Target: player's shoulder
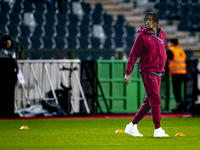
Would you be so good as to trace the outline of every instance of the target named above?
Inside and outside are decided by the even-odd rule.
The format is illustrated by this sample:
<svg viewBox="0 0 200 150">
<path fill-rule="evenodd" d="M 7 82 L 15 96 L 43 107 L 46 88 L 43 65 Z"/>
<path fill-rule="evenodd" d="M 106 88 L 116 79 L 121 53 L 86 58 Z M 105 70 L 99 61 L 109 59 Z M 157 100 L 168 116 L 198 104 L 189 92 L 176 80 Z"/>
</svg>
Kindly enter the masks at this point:
<svg viewBox="0 0 200 150">
<path fill-rule="evenodd" d="M 146 35 L 142 32 L 140 32 L 137 34 L 137 38 L 140 38 L 144 35 Z"/>
<path fill-rule="evenodd" d="M 161 32 L 165 34 L 164 30 L 160 29 L 160 33 Z"/>
</svg>

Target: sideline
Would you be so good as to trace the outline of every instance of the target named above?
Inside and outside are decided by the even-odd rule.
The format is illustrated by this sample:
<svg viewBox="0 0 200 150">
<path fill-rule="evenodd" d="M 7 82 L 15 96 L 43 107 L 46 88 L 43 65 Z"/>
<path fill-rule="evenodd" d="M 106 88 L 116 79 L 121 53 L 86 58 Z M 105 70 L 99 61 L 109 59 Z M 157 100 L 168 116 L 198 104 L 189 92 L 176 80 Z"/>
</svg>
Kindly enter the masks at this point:
<svg viewBox="0 0 200 150">
<path fill-rule="evenodd" d="M 0 118 L 0 120 L 24 120 L 41 119 L 103 119 L 120 118 L 134 118 L 135 114 L 106 114 L 104 115 L 97 115 L 81 116 L 76 116 L 60 117 L 26 117 L 10 118 Z M 189 117 L 192 115 L 189 113 L 179 113 L 175 114 L 161 114 L 161 118 L 176 118 L 185 117 Z M 153 116 L 150 114 L 148 114 L 144 117 L 146 118 L 150 118 Z"/>
</svg>

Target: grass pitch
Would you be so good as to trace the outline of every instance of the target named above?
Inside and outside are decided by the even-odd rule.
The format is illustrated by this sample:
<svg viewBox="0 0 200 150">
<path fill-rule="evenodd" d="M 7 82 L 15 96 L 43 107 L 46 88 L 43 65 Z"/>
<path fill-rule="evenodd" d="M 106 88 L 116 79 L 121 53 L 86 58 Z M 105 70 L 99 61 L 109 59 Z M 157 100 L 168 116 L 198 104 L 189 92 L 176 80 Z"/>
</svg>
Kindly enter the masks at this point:
<svg viewBox="0 0 200 150">
<path fill-rule="evenodd" d="M 127 123 L 128 123 L 133 119 L 56 119 L 48 120 L 50 119 L 42 120 L 0 120 L 0 150 L 53 150 L 87 149 L 95 150 L 93 149 L 108 150 L 121 150 L 125 149 L 130 150 L 130 149 L 141 150 L 141 149 L 146 150 L 186 150 L 200 150 L 200 118 L 163 118 L 161 122 L 162 127 L 170 137 L 168 138 L 154 138 L 153 135 L 154 130 L 154 126 L 151 119 L 145 117 L 138 125 L 139 132 L 145 136 L 143 137 L 133 137 L 127 134 L 123 133 L 114 133 L 118 129 L 124 130 Z M 175 137 L 175 133 L 182 133 L 186 136 L 182 137 Z M 31 129 L 25 130 L 20 130 L 20 126 L 27 126 Z"/>
</svg>

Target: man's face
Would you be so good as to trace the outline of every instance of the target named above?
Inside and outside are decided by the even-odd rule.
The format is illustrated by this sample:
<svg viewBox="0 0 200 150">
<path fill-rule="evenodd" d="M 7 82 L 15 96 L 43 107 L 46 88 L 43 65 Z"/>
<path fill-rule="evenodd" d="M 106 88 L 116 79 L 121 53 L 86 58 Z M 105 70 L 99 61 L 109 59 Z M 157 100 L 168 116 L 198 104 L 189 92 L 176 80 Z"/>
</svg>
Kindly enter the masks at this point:
<svg viewBox="0 0 200 150">
<path fill-rule="evenodd" d="M 167 45 L 169 46 L 167 47 L 174 46 L 174 44 L 173 43 L 169 41 Z"/>
<path fill-rule="evenodd" d="M 156 27 L 156 26 L 151 15 L 149 15 L 145 20 L 145 26 L 148 28 L 152 28 Z"/>
<path fill-rule="evenodd" d="M 6 43 L 6 47 L 9 48 L 11 47 L 11 40 L 8 40 L 4 43 Z"/>
</svg>

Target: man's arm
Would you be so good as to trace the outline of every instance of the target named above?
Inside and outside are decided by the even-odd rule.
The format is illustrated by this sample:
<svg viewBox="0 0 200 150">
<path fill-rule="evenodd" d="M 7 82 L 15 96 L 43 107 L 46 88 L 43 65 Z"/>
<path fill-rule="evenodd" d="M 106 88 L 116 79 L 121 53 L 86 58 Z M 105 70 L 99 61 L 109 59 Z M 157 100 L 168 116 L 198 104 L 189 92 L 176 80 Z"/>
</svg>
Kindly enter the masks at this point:
<svg viewBox="0 0 200 150">
<path fill-rule="evenodd" d="M 131 75 L 130 74 L 132 71 L 134 67 L 134 65 L 136 61 L 139 56 L 141 51 L 142 51 L 143 47 L 143 44 L 141 34 L 138 34 L 136 38 L 135 42 L 130 53 L 130 54 L 127 65 L 126 72 L 125 74 L 127 75 Z"/>
<path fill-rule="evenodd" d="M 128 60 L 127 67 L 125 71 L 124 83 L 127 85 L 129 84 L 127 83 L 132 81 L 131 80 L 130 74 L 132 71 L 134 67 L 134 65 L 141 52 L 143 48 L 143 44 L 141 34 L 138 34 L 136 38 L 135 42 L 130 53 L 129 59 Z"/>
</svg>

